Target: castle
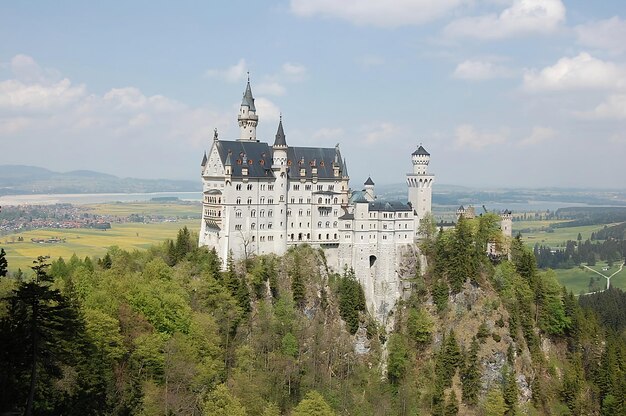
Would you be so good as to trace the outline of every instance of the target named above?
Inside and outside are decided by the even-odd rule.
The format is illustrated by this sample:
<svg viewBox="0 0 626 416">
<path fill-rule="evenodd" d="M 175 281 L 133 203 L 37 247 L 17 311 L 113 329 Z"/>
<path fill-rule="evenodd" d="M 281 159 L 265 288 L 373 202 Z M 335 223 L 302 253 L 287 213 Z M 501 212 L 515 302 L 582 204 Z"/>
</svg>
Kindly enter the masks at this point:
<svg viewBox="0 0 626 416">
<path fill-rule="evenodd" d="M 376 200 L 374 181 L 368 178 L 362 191 L 352 191 L 349 186 L 349 177 L 346 161 L 342 156 L 338 145 L 333 148 L 301 147 L 288 146 L 281 116 L 273 145 L 257 140 L 256 129 L 259 121 L 249 80 L 238 113 L 239 139 L 232 141 L 220 140 L 216 130 L 209 152 L 205 153 L 201 164 L 203 185 L 203 213 L 198 245 L 215 248 L 225 267 L 229 253 L 238 258 L 271 253 L 283 255 L 289 247 L 304 243 L 324 249 L 328 265 L 339 273 L 346 267 L 353 267 L 364 289 L 369 309 L 382 323 L 403 291 L 400 263 L 407 252 L 416 255 L 414 242 L 418 240 L 420 222 L 431 210 L 433 175 L 428 172 L 430 155 L 421 145 L 411 154 L 412 172 L 407 174 L 408 202 Z"/>
</svg>

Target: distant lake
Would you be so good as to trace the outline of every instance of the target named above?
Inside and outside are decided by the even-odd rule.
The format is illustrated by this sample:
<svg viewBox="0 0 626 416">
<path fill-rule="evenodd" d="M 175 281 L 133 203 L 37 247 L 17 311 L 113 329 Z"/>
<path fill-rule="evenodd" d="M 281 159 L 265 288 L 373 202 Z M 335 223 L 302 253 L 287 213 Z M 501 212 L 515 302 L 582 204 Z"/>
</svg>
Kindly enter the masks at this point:
<svg viewBox="0 0 626 416">
<path fill-rule="evenodd" d="M 0 196 L 0 206 L 5 205 L 47 205 L 67 203 L 76 204 L 89 204 L 113 202 L 144 202 L 149 201 L 153 198 L 174 197 L 186 201 L 195 201 L 200 202 L 202 199 L 202 192 L 159 192 L 157 193 L 119 193 L 97 194 L 39 194 L 17 195 L 8 195 Z"/>
</svg>

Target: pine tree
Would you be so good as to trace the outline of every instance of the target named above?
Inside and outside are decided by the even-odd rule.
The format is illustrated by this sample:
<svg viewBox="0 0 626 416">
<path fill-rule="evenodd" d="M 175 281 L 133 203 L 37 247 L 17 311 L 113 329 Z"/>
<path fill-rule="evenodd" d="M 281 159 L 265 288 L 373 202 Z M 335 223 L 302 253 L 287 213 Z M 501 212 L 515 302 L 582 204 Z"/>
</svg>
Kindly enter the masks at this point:
<svg viewBox="0 0 626 416">
<path fill-rule="evenodd" d="M 5 277 L 7 276 L 8 262 L 6 258 L 6 253 L 4 249 L 5 248 L 0 248 L 0 277 Z"/>
<path fill-rule="evenodd" d="M 515 377 L 515 373 L 514 370 L 505 366 L 503 370 L 503 375 L 502 396 L 504 400 L 506 407 L 506 416 L 514 416 L 517 412 L 517 408 L 518 396 L 519 392 Z"/>
<path fill-rule="evenodd" d="M 481 386 L 481 380 L 480 382 L 481 373 L 479 368 L 478 355 L 479 345 L 476 338 L 474 338 L 471 345 L 470 349 L 461 378 L 462 384 L 462 398 L 468 405 L 476 405 L 477 403 L 478 396 Z"/>
<path fill-rule="evenodd" d="M 298 255 L 294 255 L 294 265 L 292 270 L 290 274 L 291 280 L 291 287 L 293 295 L 293 299 L 296 304 L 299 308 L 303 308 L 305 303 L 305 294 L 306 292 L 303 277 L 301 273 L 300 259 Z"/>
<path fill-rule="evenodd" d="M 459 403 L 455 392 L 453 391 L 452 391 L 449 396 L 445 407 L 444 414 L 446 416 L 455 416 L 458 414 L 459 408 Z"/>
</svg>

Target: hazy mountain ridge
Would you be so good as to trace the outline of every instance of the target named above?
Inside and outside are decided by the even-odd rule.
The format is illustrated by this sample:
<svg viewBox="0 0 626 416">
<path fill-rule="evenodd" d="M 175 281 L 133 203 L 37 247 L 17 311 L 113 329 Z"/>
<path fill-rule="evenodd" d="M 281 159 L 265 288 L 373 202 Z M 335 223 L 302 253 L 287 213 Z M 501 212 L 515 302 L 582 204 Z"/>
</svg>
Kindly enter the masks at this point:
<svg viewBox="0 0 626 416">
<path fill-rule="evenodd" d="M 153 192 L 173 192 L 200 191 L 200 182 L 183 180 L 155 179 L 122 178 L 109 174 L 87 170 L 79 170 L 67 172 L 56 172 L 45 168 L 21 165 L 0 165 L 0 195 L 13 195 L 37 193 L 65 194 L 96 193 L 130 193 Z"/>
</svg>

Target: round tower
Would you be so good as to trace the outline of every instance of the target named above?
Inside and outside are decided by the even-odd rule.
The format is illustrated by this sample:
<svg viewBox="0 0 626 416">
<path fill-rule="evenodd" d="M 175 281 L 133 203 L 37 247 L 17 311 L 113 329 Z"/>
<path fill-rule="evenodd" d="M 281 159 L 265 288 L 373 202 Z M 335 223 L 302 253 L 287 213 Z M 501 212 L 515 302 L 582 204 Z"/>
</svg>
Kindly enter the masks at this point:
<svg viewBox="0 0 626 416">
<path fill-rule="evenodd" d="M 413 169 L 412 173 L 407 174 L 408 196 L 408 200 L 413 210 L 414 220 L 414 235 L 416 239 L 419 238 L 418 232 L 421 220 L 431 211 L 432 203 L 432 185 L 434 181 L 434 175 L 430 174 L 427 169 L 430 161 L 430 155 L 421 144 L 416 151 L 412 153 L 411 158 Z"/>
<path fill-rule="evenodd" d="M 414 174 L 422 175 L 426 175 L 427 170 L 430 160 L 430 155 L 421 144 L 416 151 L 412 153 L 412 157 L 413 171 Z"/>
<path fill-rule="evenodd" d="M 244 93 L 238 116 L 238 123 L 240 127 L 240 136 L 239 141 L 257 141 L 256 136 L 256 129 L 258 122 L 258 117 L 256 114 L 256 110 L 250 84 L 250 81 L 248 77 L 247 87 Z"/>
<path fill-rule="evenodd" d="M 512 213 L 509 209 L 502 211 L 500 215 L 501 219 L 501 228 L 502 232 L 505 237 L 512 237 Z"/>
</svg>

